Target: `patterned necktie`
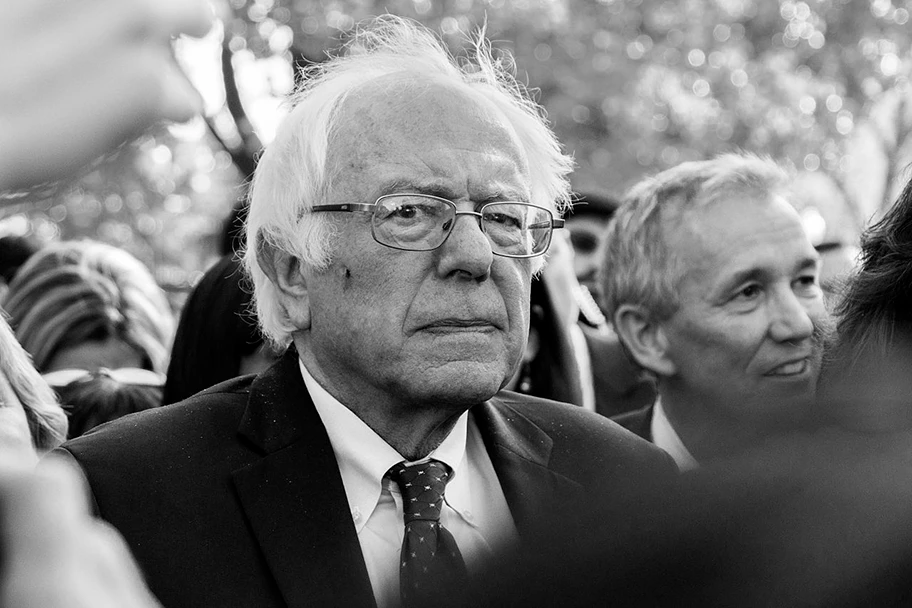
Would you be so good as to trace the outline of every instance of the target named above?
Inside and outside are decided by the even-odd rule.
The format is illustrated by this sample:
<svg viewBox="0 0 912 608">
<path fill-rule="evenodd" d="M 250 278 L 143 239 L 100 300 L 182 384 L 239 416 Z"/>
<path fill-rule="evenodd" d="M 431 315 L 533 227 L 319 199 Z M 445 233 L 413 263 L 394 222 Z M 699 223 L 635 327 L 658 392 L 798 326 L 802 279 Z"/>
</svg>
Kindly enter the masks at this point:
<svg viewBox="0 0 912 608">
<path fill-rule="evenodd" d="M 398 484 L 403 498 L 404 519 L 405 529 L 400 562 L 400 590 L 403 608 L 448 605 L 448 599 L 453 599 L 457 591 L 464 591 L 468 579 L 464 562 L 454 538 L 439 522 L 446 484 L 451 474 L 451 469 L 441 461 L 431 460 L 423 463 L 407 466 L 402 462 L 389 470 L 390 478 Z"/>
</svg>

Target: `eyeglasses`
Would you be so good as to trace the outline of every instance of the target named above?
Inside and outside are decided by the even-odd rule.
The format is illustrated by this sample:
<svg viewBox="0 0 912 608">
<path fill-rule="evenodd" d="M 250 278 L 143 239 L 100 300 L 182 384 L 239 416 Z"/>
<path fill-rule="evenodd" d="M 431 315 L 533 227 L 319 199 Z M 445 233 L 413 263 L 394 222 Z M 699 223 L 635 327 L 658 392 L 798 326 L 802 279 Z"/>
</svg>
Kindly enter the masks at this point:
<svg viewBox="0 0 912 608">
<path fill-rule="evenodd" d="M 429 251 L 440 247 L 451 234 L 458 216 L 465 215 L 477 217 L 482 231 L 489 241 L 494 254 L 512 258 L 529 258 L 544 254 L 549 248 L 553 229 L 564 227 L 564 220 L 554 218 L 549 210 L 532 204 L 511 201 L 487 203 L 477 211 L 459 211 L 452 201 L 434 196 L 414 193 L 383 195 L 374 204 L 352 203 L 314 206 L 310 212 L 371 212 L 372 237 L 379 243 L 390 248 L 411 251 Z"/>
<path fill-rule="evenodd" d="M 53 388 L 64 388 L 74 383 L 90 381 L 101 376 L 106 376 L 121 384 L 126 384 L 162 387 L 166 381 L 164 375 L 153 371 L 139 368 L 120 368 L 116 369 L 100 368 L 94 371 L 79 369 L 65 369 L 41 374 L 47 384 Z"/>
</svg>

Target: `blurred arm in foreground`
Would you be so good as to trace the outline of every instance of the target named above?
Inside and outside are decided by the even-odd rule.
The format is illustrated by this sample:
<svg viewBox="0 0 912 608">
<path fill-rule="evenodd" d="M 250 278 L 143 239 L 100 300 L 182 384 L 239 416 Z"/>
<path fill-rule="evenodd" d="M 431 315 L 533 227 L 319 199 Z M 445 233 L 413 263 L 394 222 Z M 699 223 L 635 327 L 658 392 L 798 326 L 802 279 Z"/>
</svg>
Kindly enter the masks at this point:
<svg viewBox="0 0 912 608">
<path fill-rule="evenodd" d="M 207 4 L 196 0 L 91 0 L 74 4 L 57 0 L 13 0 L 6 3 L 0 27 L 0 191 L 24 188 L 65 176 L 104 152 L 161 120 L 188 120 L 199 107 L 199 98 L 173 62 L 169 39 L 180 34 L 203 35 L 213 20 Z M 0 605 L 10 608 L 147 607 L 159 605 L 147 589 L 119 534 L 90 517 L 78 474 L 53 460 L 34 473 L 35 450 L 52 448 L 62 437 L 54 415 L 43 416 L 40 409 L 28 408 L 27 400 L 49 389 L 42 383 L 28 383 L 31 364 L 12 336 L 4 319 L 0 319 L 0 496 L 0 537 L 4 541 L 0 558 Z"/>
<path fill-rule="evenodd" d="M 212 12 L 206 2 L 175 0 L 92 0 L 76 3 L 59 0 L 14 0 L 4 3 L 4 15 L 0 23 L 0 144 L 0 191 L 23 188 L 66 176 L 104 152 L 163 120 L 188 121 L 200 108 L 201 100 L 174 60 L 170 45 L 171 38 L 183 34 L 198 36 L 205 34 L 212 22 Z"/>
<path fill-rule="evenodd" d="M 84 488 L 78 475 L 67 463 L 51 458 L 35 473 L 29 459 L 14 451 L 0 450 L 0 534 L 3 540 L 4 575 L 0 581 L 0 605 L 11 608 L 151 608 L 161 606 L 145 587 L 140 573 L 122 539 L 111 527 L 90 517 Z"/>
</svg>

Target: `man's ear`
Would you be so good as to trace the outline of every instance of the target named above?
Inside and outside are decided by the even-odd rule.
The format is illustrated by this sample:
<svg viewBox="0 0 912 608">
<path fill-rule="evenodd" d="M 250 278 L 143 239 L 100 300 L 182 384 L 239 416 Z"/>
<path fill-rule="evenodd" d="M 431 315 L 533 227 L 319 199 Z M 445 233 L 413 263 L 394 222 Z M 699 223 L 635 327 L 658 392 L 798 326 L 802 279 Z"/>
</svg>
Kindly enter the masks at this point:
<svg viewBox="0 0 912 608">
<path fill-rule="evenodd" d="M 303 266 L 298 258 L 284 251 L 269 244 L 263 239 L 258 239 L 257 250 L 257 259 L 260 269 L 264 272 L 275 287 L 279 297 L 280 303 L 292 325 L 300 330 L 309 329 L 311 320 L 310 316 L 309 295 Z"/>
<path fill-rule="evenodd" d="M 669 355 L 669 344 L 661 323 L 655 321 L 650 313 L 641 306 L 629 304 L 622 304 L 616 311 L 614 317 L 614 323 L 616 331 L 634 359 L 641 367 L 654 373 L 659 376 L 670 376 L 676 373 L 677 367 Z"/>
</svg>

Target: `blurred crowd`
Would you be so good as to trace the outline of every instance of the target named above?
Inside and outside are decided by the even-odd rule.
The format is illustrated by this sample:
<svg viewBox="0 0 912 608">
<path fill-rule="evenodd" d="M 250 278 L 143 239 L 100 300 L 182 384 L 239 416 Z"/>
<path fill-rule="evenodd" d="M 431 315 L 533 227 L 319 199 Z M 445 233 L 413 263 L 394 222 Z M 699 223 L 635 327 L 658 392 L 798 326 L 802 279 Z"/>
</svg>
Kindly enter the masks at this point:
<svg viewBox="0 0 912 608">
<path fill-rule="evenodd" d="M 886 215 L 864 232 L 858 259 L 832 256 L 833 244 L 812 242 L 793 202 L 793 176 L 774 160 L 744 151 L 680 165 L 640 181 L 626 193 L 570 191 L 571 164 L 538 109 L 479 33 L 473 57 L 457 62 L 422 26 L 386 15 L 363 27 L 347 53 L 309 71 L 278 136 L 260 158 L 238 232 L 234 217 L 226 223 L 223 252 L 175 312 L 150 269 L 121 248 L 88 240 L 43 243 L 26 237 L 0 237 L 0 605 L 12 607 L 119 606 L 487 605 L 824 606 L 909 605 L 912 425 L 912 180 Z M 204 3 L 91 0 L 77 14 L 98 29 L 65 69 L 41 52 L 40 35 L 66 32 L 75 9 L 54 0 L 12 2 L 12 27 L 0 26 L 0 77 L 16 95 L 0 94 L 0 191 L 64 178 L 104 151 L 160 121 L 187 119 L 200 103 L 174 62 L 169 45 L 176 34 L 203 35 L 212 20 Z M 11 60 L 25 44 L 36 49 L 28 69 Z"/>
</svg>

